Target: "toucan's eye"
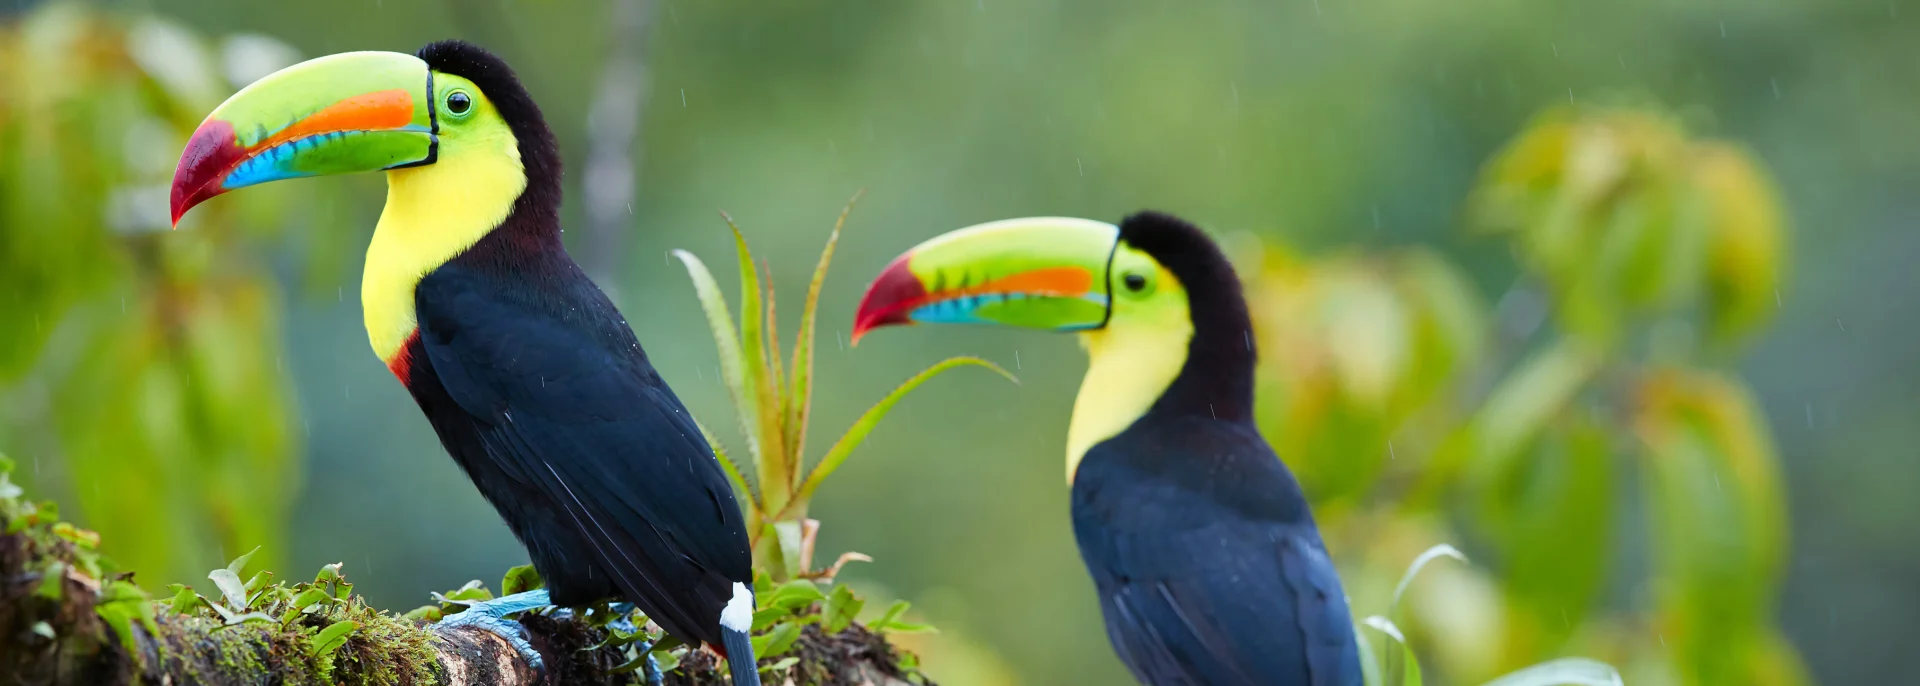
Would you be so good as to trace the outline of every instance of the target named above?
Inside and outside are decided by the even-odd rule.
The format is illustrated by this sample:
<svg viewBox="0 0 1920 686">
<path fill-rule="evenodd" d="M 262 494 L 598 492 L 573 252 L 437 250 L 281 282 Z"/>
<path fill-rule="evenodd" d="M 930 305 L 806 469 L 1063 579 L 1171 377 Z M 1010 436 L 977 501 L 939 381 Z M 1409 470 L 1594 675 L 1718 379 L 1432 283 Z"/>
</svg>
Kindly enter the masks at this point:
<svg viewBox="0 0 1920 686">
<path fill-rule="evenodd" d="M 446 108 L 448 112 L 454 115 L 463 115 L 470 111 L 472 106 L 472 101 L 469 95 L 462 91 L 453 91 L 446 97 Z"/>
<path fill-rule="evenodd" d="M 1126 274 L 1123 278 L 1124 284 L 1130 291 L 1139 292 L 1145 288 L 1147 281 L 1143 275 L 1137 274 Z"/>
</svg>

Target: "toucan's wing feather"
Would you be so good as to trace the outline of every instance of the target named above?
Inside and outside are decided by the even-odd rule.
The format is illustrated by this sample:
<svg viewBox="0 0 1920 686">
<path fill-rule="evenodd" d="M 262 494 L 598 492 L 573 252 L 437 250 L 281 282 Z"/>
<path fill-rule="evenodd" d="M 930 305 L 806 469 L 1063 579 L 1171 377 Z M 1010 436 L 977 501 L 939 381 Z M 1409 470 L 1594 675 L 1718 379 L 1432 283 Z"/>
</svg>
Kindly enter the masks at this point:
<svg viewBox="0 0 1920 686">
<path fill-rule="evenodd" d="M 1311 538 L 1295 536 L 1280 542 L 1279 550 L 1285 581 L 1298 609 L 1297 615 L 1312 685 L 1357 684 L 1361 682 L 1352 616 L 1334 565 L 1315 536 Z"/>
<path fill-rule="evenodd" d="M 1130 559 L 1110 567 L 1116 574 L 1100 575 L 1109 637 L 1138 678 L 1146 684 L 1266 684 L 1304 676 L 1313 686 L 1345 686 L 1355 674 L 1349 674 L 1352 626 L 1330 562 L 1312 541 L 1283 526 L 1234 523 L 1157 546 L 1129 540 L 1113 549 Z"/>
<path fill-rule="evenodd" d="M 547 517 L 573 529 L 588 545 L 598 567 L 656 621 L 678 635 L 718 644 L 716 615 L 730 598 L 732 582 L 748 578 L 751 560 L 741 518 L 722 470 L 684 407 L 648 363 L 637 342 L 601 297 L 607 313 L 579 312 L 577 318 L 552 314 L 482 276 L 443 267 L 422 280 L 416 292 L 421 348 L 444 389 L 471 420 L 494 467 L 523 484 L 524 496 L 544 502 L 515 504 L 525 508 L 548 508 Z"/>
</svg>

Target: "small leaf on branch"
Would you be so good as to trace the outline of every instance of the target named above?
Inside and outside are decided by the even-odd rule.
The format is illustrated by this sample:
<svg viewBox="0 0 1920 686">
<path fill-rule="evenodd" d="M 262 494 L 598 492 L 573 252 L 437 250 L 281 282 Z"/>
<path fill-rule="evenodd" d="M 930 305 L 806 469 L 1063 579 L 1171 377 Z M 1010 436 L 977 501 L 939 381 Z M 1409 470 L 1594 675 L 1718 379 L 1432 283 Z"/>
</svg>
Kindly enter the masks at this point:
<svg viewBox="0 0 1920 686">
<path fill-rule="evenodd" d="M 347 620 L 342 620 L 334 623 L 323 629 L 309 640 L 309 654 L 317 658 L 326 658 L 343 646 L 351 635 L 360 626 L 358 622 Z"/>
</svg>

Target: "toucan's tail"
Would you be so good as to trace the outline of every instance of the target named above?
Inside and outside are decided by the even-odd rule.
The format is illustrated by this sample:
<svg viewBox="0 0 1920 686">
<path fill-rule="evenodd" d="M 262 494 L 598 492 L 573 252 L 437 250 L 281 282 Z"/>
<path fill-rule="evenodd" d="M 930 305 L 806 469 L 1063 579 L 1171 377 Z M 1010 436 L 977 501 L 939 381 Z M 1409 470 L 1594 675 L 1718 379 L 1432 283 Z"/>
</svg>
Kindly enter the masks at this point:
<svg viewBox="0 0 1920 686">
<path fill-rule="evenodd" d="M 733 686 L 760 686 L 757 664 L 749 633 L 722 625 L 721 632 L 724 651 L 727 658 Z"/>
<path fill-rule="evenodd" d="M 727 659 L 734 686 L 760 686 L 756 660 L 750 637 L 753 616 L 756 605 L 750 588 L 744 583 L 735 581 L 731 598 L 722 610 L 719 620 L 723 654 Z"/>
</svg>

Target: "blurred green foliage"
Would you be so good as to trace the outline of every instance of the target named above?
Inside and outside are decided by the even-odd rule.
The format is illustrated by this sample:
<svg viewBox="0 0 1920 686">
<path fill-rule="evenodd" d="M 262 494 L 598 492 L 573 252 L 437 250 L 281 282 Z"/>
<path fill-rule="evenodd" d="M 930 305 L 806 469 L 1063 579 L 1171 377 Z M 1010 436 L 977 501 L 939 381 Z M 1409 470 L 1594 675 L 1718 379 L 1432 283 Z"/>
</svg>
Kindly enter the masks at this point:
<svg viewBox="0 0 1920 686">
<path fill-rule="evenodd" d="M 284 217 L 314 216 L 327 194 L 266 193 L 195 215 L 178 234 L 170 231 L 166 194 L 177 153 L 199 120 L 234 87 L 216 66 L 214 43 L 167 21 L 99 13 L 73 3 L 49 3 L 0 30 L 0 204 L 0 322 L 0 382 L 13 389 L 0 435 L 36 457 L 24 478 L 63 488 L 84 523 L 106 534 L 110 553 L 151 580 L 185 579 L 233 551 L 264 545 L 263 562 L 285 555 L 285 531 L 300 473 L 290 392 L 282 360 L 278 285 L 267 271 L 258 243 L 302 222 Z M 225 40 L 225 68 L 239 80 L 276 67 L 291 49 L 255 35 Z"/>
<path fill-rule="evenodd" d="M 1488 162 L 1470 200 L 1470 225 L 1513 242 L 1522 275 L 1497 305 L 1483 302 L 1453 267 L 1421 250 L 1306 258 L 1255 243 L 1244 247 L 1263 355 L 1261 421 L 1306 484 L 1363 614 L 1422 541 L 1461 539 L 1485 551 L 1486 566 L 1439 570 L 1416 597 L 1407 626 L 1449 683 L 1475 683 L 1525 665 L 1573 652 L 1624 665 L 1632 683 L 1801 685 L 1807 678 L 1772 621 L 1786 542 L 1785 500 L 1769 430 L 1742 383 L 1719 362 L 1769 318 L 1783 269 L 1778 201 L 1757 164 L 1729 143 L 1694 139 L 1674 121 L 1645 108 L 1560 108 L 1540 117 Z M 1653 556 L 1643 611 L 1607 611 L 1599 595 L 1617 571 L 1619 508 L 1629 506 L 1627 472 L 1639 476 Z M 1486 607 L 1424 606 L 1420 597 L 1485 597 Z"/>
</svg>

